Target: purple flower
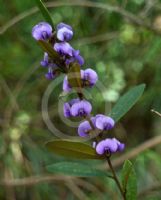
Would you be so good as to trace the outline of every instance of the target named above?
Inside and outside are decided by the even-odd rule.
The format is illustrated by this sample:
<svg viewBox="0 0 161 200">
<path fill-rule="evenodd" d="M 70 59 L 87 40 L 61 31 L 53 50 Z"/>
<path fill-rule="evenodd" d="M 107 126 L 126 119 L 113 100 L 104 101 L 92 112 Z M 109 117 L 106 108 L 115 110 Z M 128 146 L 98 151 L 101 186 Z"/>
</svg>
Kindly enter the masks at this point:
<svg viewBox="0 0 161 200">
<path fill-rule="evenodd" d="M 56 52 L 57 52 L 62 56 L 67 56 L 65 55 L 72 56 L 73 50 L 73 49 L 69 43 L 65 42 L 61 42 L 59 43 L 55 43 L 54 48 Z"/>
<path fill-rule="evenodd" d="M 45 77 L 49 80 L 51 80 L 55 78 L 57 74 L 56 73 L 50 66 L 48 69 L 48 73 L 45 74 Z"/>
<path fill-rule="evenodd" d="M 67 79 L 67 76 L 65 76 L 63 82 L 63 91 L 68 92 L 70 92 L 72 88 L 69 83 Z"/>
<path fill-rule="evenodd" d="M 73 32 L 72 27 L 66 24 L 62 23 L 61 23 L 57 25 L 57 37 L 59 40 L 65 42 L 63 41 L 68 41 L 72 38 L 73 34 Z"/>
<path fill-rule="evenodd" d="M 65 61 L 67 65 L 68 65 L 73 62 L 78 62 L 78 63 L 81 67 L 84 63 L 84 61 L 83 57 L 79 55 L 79 50 L 75 50 L 73 49 L 72 55 L 73 53 L 72 57 L 71 57 L 67 59 L 65 60 L 67 61 Z"/>
<path fill-rule="evenodd" d="M 63 108 L 64 112 L 64 116 L 68 118 L 71 117 L 72 117 L 71 110 L 72 105 L 77 102 L 79 102 L 79 99 L 72 99 L 71 101 L 64 103 L 64 110 Z"/>
<path fill-rule="evenodd" d="M 80 56 L 80 51 L 78 50 L 73 50 L 73 57 L 80 65 L 81 67 L 84 63 L 84 60 L 82 56 Z"/>
<path fill-rule="evenodd" d="M 45 51 L 44 55 L 44 59 L 40 62 L 41 66 L 46 67 L 48 66 L 49 62 L 49 58 L 47 53 Z"/>
<path fill-rule="evenodd" d="M 102 155 L 107 152 L 112 153 L 114 153 L 118 151 L 123 151 L 125 147 L 125 145 L 124 144 L 119 142 L 117 139 L 113 138 L 111 139 L 106 139 L 99 142 L 96 146 L 96 152 L 100 155 Z"/>
<path fill-rule="evenodd" d="M 71 108 L 71 112 L 72 116 L 76 117 L 77 116 L 81 116 L 79 117 L 86 116 L 91 113 L 92 108 L 91 104 L 87 101 L 86 100 L 82 100 L 78 102 L 73 104 Z"/>
<path fill-rule="evenodd" d="M 50 26 L 51 25 L 45 22 L 40 22 L 40 23 L 34 26 L 32 30 L 32 36 L 37 40 L 46 40 L 50 38 L 52 34 L 52 27 Z"/>
<path fill-rule="evenodd" d="M 93 70 L 89 68 L 85 70 L 84 73 L 84 81 L 88 81 L 89 86 L 94 86 L 96 83 L 98 79 L 97 73 Z"/>
<path fill-rule="evenodd" d="M 89 135 L 89 131 L 92 129 L 89 122 L 87 121 L 85 121 L 81 123 L 78 128 L 78 135 L 81 137 L 87 137 Z"/>
<path fill-rule="evenodd" d="M 109 130 L 113 128 L 115 123 L 113 119 L 110 117 L 102 115 L 103 116 L 97 116 L 95 122 L 96 127 L 101 130 Z"/>
</svg>

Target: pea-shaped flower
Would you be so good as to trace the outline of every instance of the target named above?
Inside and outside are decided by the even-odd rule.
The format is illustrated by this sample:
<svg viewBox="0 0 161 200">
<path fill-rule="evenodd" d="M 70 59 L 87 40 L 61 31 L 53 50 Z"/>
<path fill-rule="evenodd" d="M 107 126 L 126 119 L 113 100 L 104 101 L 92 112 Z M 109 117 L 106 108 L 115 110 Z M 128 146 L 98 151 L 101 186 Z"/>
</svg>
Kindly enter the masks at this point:
<svg viewBox="0 0 161 200">
<path fill-rule="evenodd" d="M 95 125 L 96 127 L 101 130 L 109 130 L 113 128 L 115 124 L 114 120 L 110 117 L 102 115 L 101 115 L 97 117 L 96 116 Z"/>
<path fill-rule="evenodd" d="M 72 36 L 73 36 L 73 32 L 72 27 L 64 23 L 61 23 L 57 25 L 57 37 L 59 40 L 65 42 L 63 41 L 67 41 L 71 40 Z"/>
<path fill-rule="evenodd" d="M 55 43 L 54 48 L 56 52 L 57 52 L 62 56 L 72 56 L 73 54 L 73 49 L 69 43 L 65 42 L 61 42 L 59 43 Z"/>
<path fill-rule="evenodd" d="M 67 118 L 72 117 L 71 110 L 72 105 L 75 103 L 81 101 L 78 99 L 72 99 L 71 101 L 64 103 L 64 109 L 63 107 L 64 112 L 64 116 Z"/>
<path fill-rule="evenodd" d="M 71 108 L 71 112 L 72 116 L 76 117 L 80 116 L 78 117 L 81 117 L 89 115 L 92 109 L 92 108 L 91 104 L 87 101 L 85 100 L 81 100 L 81 101 L 74 103 Z"/>
<path fill-rule="evenodd" d="M 106 139 L 99 142 L 96 146 L 96 152 L 100 155 L 102 155 L 106 153 L 106 152 L 113 153 L 114 153 L 118 151 L 123 151 L 125 147 L 126 146 L 115 138 L 111 138 L 113 139 Z"/>
<path fill-rule="evenodd" d="M 78 135 L 81 137 L 86 137 L 90 134 L 89 133 L 92 129 L 91 125 L 90 125 L 89 121 L 85 120 L 87 121 L 84 121 L 81 123 L 80 124 L 78 127 Z M 93 124 L 94 127 L 94 117 L 90 117 L 92 118 L 90 119 L 92 124 Z"/>
<path fill-rule="evenodd" d="M 94 86 L 96 83 L 98 79 L 97 73 L 93 70 L 90 68 L 86 69 L 84 72 L 84 76 L 83 80 L 85 81 L 87 85 L 92 86 Z"/>
<path fill-rule="evenodd" d="M 33 27 L 32 32 L 32 36 L 37 40 L 47 40 L 51 37 L 52 33 L 52 27 L 50 26 L 51 25 L 45 22 L 41 22 L 39 23 Z"/>
</svg>

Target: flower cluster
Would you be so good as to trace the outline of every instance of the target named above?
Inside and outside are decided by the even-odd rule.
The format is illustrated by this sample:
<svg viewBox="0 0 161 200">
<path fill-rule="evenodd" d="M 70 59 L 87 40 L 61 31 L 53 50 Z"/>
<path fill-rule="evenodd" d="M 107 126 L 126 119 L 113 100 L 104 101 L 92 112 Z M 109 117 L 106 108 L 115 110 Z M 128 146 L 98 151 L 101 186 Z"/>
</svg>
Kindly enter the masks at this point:
<svg viewBox="0 0 161 200">
<path fill-rule="evenodd" d="M 75 50 L 68 42 L 72 39 L 73 35 L 73 31 L 72 27 L 64 23 L 59 23 L 56 28 L 56 31 L 53 31 L 52 27 L 46 22 L 42 22 L 33 27 L 32 32 L 32 36 L 37 40 L 42 40 L 50 44 L 52 48 L 58 55 L 61 62 L 61 68 L 65 69 L 63 73 L 68 73 L 64 78 L 63 85 L 63 91 L 69 92 L 73 89 L 68 80 L 68 74 L 70 68 L 70 64 L 75 62 L 79 64 L 78 66 L 81 67 L 84 63 L 84 59 L 80 55 L 79 50 Z M 111 117 L 100 114 L 95 115 L 97 116 L 90 117 L 91 111 L 92 111 L 92 107 L 91 103 L 86 100 L 81 96 L 80 98 L 74 99 L 64 103 L 64 115 L 66 118 L 73 117 L 82 117 L 85 119 L 78 127 L 78 135 L 81 137 L 88 137 L 92 130 L 98 130 L 101 138 L 101 133 L 111 130 L 114 127 L 115 123 Z M 93 146 L 96 150 L 97 154 L 102 155 L 108 153 L 112 153 L 123 150 L 125 145 L 114 138 L 102 140 L 98 142 L 94 141 Z M 46 75 L 46 79 L 54 79 L 60 72 L 59 68 L 60 68 L 55 60 L 49 56 L 47 52 L 44 52 L 44 57 L 40 64 L 44 67 L 48 68 L 48 72 Z M 97 73 L 91 68 L 84 69 L 86 70 L 80 69 L 81 85 L 82 88 L 87 87 L 93 87 L 96 83 L 98 79 Z"/>
<path fill-rule="evenodd" d="M 84 60 L 82 56 L 80 56 L 80 54 L 79 50 L 76 50 L 67 42 L 72 39 L 73 35 L 73 31 L 72 27 L 64 23 L 59 23 L 56 28 L 56 32 L 53 32 L 53 30 L 49 23 L 44 22 L 40 22 L 40 23 L 34 26 L 32 30 L 32 35 L 34 39 L 38 41 L 41 40 L 50 43 L 54 51 L 55 51 L 59 54 L 61 62 L 61 67 L 65 69 L 64 70 L 69 68 L 70 63 L 77 62 L 81 67 L 84 63 Z M 59 67 L 55 61 L 51 58 L 49 56 L 47 52 L 46 53 L 45 51 L 43 60 L 40 62 L 41 66 L 48 68 L 48 73 L 45 75 L 47 79 L 54 79 L 59 73 Z"/>
</svg>

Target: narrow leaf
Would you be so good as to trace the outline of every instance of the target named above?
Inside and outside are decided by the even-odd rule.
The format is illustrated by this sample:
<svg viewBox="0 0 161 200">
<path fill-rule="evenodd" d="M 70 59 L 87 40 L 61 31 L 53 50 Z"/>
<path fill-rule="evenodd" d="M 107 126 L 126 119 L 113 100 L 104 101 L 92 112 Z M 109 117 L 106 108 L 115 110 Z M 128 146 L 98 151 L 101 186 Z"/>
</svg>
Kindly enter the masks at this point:
<svg viewBox="0 0 161 200">
<path fill-rule="evenodd" d="M 52 19 L 48 10 L 41 0 L 35 0 L 35 1 L 41 12 L 45 20 L 52 26 L 52 27 L 54 31 L 54 25 Z"/>
<path fill-rule="evenodd" d="M 75 176 L 88 177 L 97 176 L 101 176 L 103 177 L 108 176 L 107 172 L 97 169 L 90 165 L 86 164 L 70 162 L 61 162 L 57 163 L 47 166 L 47 170 L 52 173 L 59 173 L 69 175 Z"/>
<path fill-rule="evenodd" d="M 80 142 L 75 142 L 67 140 L 55 140 L 48 142 L 46 145 L 47 148 L 51 151 L 62 156 L 69 157 L 67 158 L 84 159 L 101 159 L 105 158 L 103 156 L 99 156 L 96 152 L 95 149 L 88 145 Z"/>
<path fill-rule="evenodd" d="M 137 183 L 135 171 L 132 164 L 129 160 L 126 160 L 124 163 L 122 171 L 122 184 L 123 188 L 126 193 L 126 196 L 127 200 L 136 200 L 137 196 Z"/>
<path fill-rule="evenodd" d="M 113 108 L 110 115 L 111 115 L 112 118 L 116 121 L 117 121 L 130 110 L 132 106 L 136 103 L 143 93 L 145 88 L 145 84 L 141 84 L 141 85 L 136 86 L 130 90 L 121 97 L 120 98 Z"/>
<path fill-rule="evenodd" d="M 77 63 L 71 63 L 70 66 L 67 76 L 69 84 L 73 87 L 71 88 L 73 88 L 79 93 L 81 93 L 81 80 L 80 65 Z"/>
</svg>

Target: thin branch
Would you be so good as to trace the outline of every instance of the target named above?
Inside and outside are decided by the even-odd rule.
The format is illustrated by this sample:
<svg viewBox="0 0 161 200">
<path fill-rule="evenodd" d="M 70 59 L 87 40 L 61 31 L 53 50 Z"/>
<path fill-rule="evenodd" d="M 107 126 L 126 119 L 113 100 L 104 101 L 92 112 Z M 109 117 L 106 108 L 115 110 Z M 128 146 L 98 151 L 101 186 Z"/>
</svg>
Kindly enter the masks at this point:
<svg viewBox="0 0 161 200">
<path fill-rule="evenodd" d="M 33 176 L 24 178 L 20 178 L 8 180 L 9 179 L 5 180 L 1 180 L 0 182 L 0 186 L 13 186 L 11 187 L 23 186 L 28 187 L 26 186 L 31 186 L 41 183 L 47 182 L 60 181 L 64 181 L 68 180 L 68 176 L 52 175 L 43 175 L 41 176 Z"/>
<path fill-rule="evenodd" d="M 131 22 L 137 25 L 141 26 L 157 33 L 158 33 L 153 27 L 151 24 L 147 23 L 141 19 L 136 15 L 131 13 L 120 7 L 114 6 L 112 6 L 109 4 L 102 3 L 89 1 L 75 1 L 71 0 L 68 2 L 59 2 L 61 1 L 54 2 L 50 2 L 46 3 L 46 6 L 49 8 L 55 7 L 70 6 L 77 6 L 86 7 L 97 8 L 109 11 L 110 12 L 114 12 L 118 13 L 127 19 Z M 29 10 L 24 12 L 19 15 L 18 15 L 9 21 L 4 25 L 0 27 L 0 34 L 2 34 L 6 32 L 6 31 L 17 23 L 25 18 L 34 14 L 38 12 L 39 11 L 38 8 L 34 7 Z"/>
</svg>

